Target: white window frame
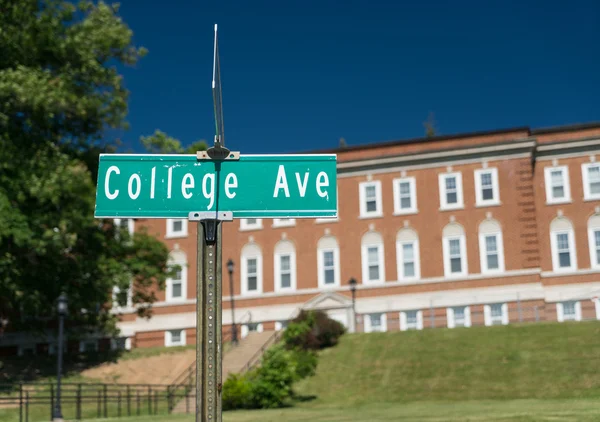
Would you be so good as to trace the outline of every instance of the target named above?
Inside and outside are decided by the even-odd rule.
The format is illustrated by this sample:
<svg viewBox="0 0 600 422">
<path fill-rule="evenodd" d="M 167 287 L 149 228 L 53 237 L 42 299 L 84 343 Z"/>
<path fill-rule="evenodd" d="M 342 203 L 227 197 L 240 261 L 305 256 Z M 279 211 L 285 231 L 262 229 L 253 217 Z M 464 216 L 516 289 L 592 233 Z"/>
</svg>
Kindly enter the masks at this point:
<svg viewBox="0 0 600 422">
<path fill-rule="evenodd" d="M 132 304 L 133 288 L 133 284 L 130 280 L 129 288 L 128 286 L 127 293 L 127 301 L 125 306 L 122 306 L 117 303 L 117 296 L 120 292 L 120 288 L 117 286 L 113 286 L 112 293 L 112 298 L 113 308 L 119 309 L 128 308 L 132 307 L 133 303 Z"/>
<path fill-rule="evenodd" d="M 178 219 L 168 218 L 166 221 L 166 234 L 165 238 L 170 239 L 188 237 L 188 219 Z M 173 229 L 174 223 L 176 221 L 182 221 L 182 230 L 179 232 L 175 232 Z"/>
<path fill-rule="evenodd" d="M 170 347 L 185 346 L 186 344 L 186 332 L 185 328 L 180 330 L 176 329 L 174 330 L 169 330 L 165 331 L 165 345 L 166 347 Z M 180 331 L 180 341 L 178 342 L 173 342 L 172 337 L 172 333 L 176 331 Z"/>
<path fill-rule="evenodd" d="M 286 329 L 288 324 L 289 326 L 289 321 L 275 321 L 275 331 L 280 331 Z"/>
<path fill-rule="evenodd" d="M 323 248 L 318 250 L 318 280 L 319 288 L 325 288 L 340 287 L 340 260 L 339 245 L 334 248 Z M 324 267 L 324 253 L 332 250 L 334 261 L 334 284 L 325 284 Z"/>
<path fill-rule="evenodd" d="M 296 275 L 297 273 L 296 260 L 296 256 L 295 252 L 276 252 L 274 255 L 274 263 L 275 285 L 275 291 L 280 292 L 295 291 L 297 287 Z M 280 259 L 283 256 L 290 256 L 290 287 L 283 287 L 282 284 L 281 264 Z"/>
<path fill-rule="evenodd" d="M 451 172 L 449 173 L 440 173 L 438 176 L 439 185 L 440 205 L 440 210 L 449 210 L 460 209 L 464 208 L 463 188 L 462 179 L 462 172 Z M 451 177 L 456 177 L 456 182 L 457 204 L 447 204 L 446 185 L 446 179 Z"/>
<path fill-rule="evenodd" d="M 564 316 L 564 304 L 567 302 L 574 302 L 575 306 L 575 317 L 574 321 L 581 321 L 582 319 L 581 301 L 572 300 L 572 301 L 557 302 L 556 304 L 557 316 L 557 321 L 559 322 L 563 322 L 565 321 Z"/>
<path fill-rule="evenodd" d="M 173 297 L 173 279 L 170 277 L 166 279 L 166 291 L 165 298 L 166 302 L 179 302 L 187 300 L 187 262 L 182 261 L 178 260 L 175 260 L 168 263 L 172 267 L 178 265 L 181 269 L 181 283 L 182 297 Z"/>
<path fill-rule="evenodd" d="M 499 192 L 500 193 L 499 187 L 498 176 L 498 172 L 497 168 L 488 168 L 486 169 L 478 169 L 474 171 L 475 181 L 476 202 L 476 206 L 480 207 L 487 206 L 493 206 L 500 204 Z M 490 174 L 491 176 L 493 195 L 492 199 L 487 200 L 483 199 L 483 194 L 482 190 L 483 188 L 481 179 L 484 174 Z"/>
<path fill-rule="evenodd" d="M 119 339 L 111 338 L 111 350 L 115 351 L 118 350 L 118 346 L 117 341 Z M 124 350 L 131 350 L 131 337 L 125 337 L 125 346 Z"/>
<path fill-rule="evenodd" d="M 491 306 L 496 304 L 498 303 L 494 304 L 488 304 L 484 305 L 484 322 L 486 326 L 492 326 Z M 502 308 L 502 325 L 509 325 L 508 305 L 507 303 L 503 303 L 501 304 Z"/>
<path fill-rule="evenodd" d="M 443 237 L 443 250 L 444 268 L 445 278 L 458 278 L 466 276 L 468 273 L 467 261 L 466 238 L 464 234 L 456 235 Z M 461 273 L 451 273 L 451 265 L 449 251 L 450 253 L 450 245 L 449 247 L 450 240 L 455 240 L 455 238 L 459 240 L 460 251 L 461 255 Z"/>
<path fill-rule="evenodd" d="M 568 272 L 573 271 L 577 269 L 577 263 L 576 248 L 573 229 L 571 228 L 567 230 L 551 230 L 550 234 L 551 238 L 551 248 L 552 256 L 553 272 Z M 557 248 L 557 234 L 567 234 L 568 238 L 569 245 L 570 261 L 571 265 L 568 267 L 559 267 L 559 252 Z"/>
<path fill-rule="evenodd" d="M 466 328 L 471 327 L 471 315 L 469 306 L 456 306 L 452 307 L 448 307 L 446 312 L 447 314 L 447 328 L 455 328 L 456 326 L 455 314 L 454 309 L 457 308 L 464 308 L 465 319 L 464 326 Z"/>
<path fill-rule="evenodd" d="M 366 314 L 363 316 L 364 322 L 364 332 L 366 333 L 379 332 L 387 332 L 387 317 L 386 313 L 382 312 L 383 313 L 372 313 Z M 373 314 L 377 314 L 381 316 L 381 330 L 377 331 L 374 331 L 373 328 L 371 318 Z"/>
<path fill-rule="evenodd" d="M 255 224 L 249 224 L 247 218 L 244 218 L 240 219 L 240 231 L 244 231 L 257 230 L 264 228 L 263 227 L 262 219 L 257 218 Z"/>
<path fill-rule="evenodd" d="M 569 170 L 567 165 L 563 166 L 546 167 L 544 168 L 545 182 L 546 200 L 547 204 L 555 204 L 566 203 L 571 202 L 571 194 L 570 187 Z M 561 170 L 562 171 L 563 177 L 564 188 L 565 198 L 554 198 L 552 194 L 551 172 Z"/>
<path fill-rule="evenodd" d="M 479 244 L 480 256 L 481 274 L 490 274 L 501 273 L 505 271 L 504 256 L 504 252 L 502 232 L 483 233 L 479 233 Z M 487 252 L 485 238 L 489 236 L 496 236 L 496 242 L 498 258 L 498 269 L 488 269 Z"/>
<path fill-rule="evenodd" d="M 275 228 L 288 227 L 292 227 L 296 225 L 296 219 L 294 218 L 280 219 L 282 218 L 276 218 L 274 219 L 273 220 L 272 227 Z"/>
<path fill-rule="evenodd" d="M 413 240 L 405 241 L 396 240 L 397 266 L 397 273 L 400 281 L 409 281 L 416 280 L 420 279 L 420 257 L 419 242 L 417 238 Z M 404 265 L 403 246 L 407 244 L 413 244 L 414 264 L 415 272 L 414 276 L 406 276 L 404 272 Z"/>
<path fill-rule="evenodd" d="M 381 284 L 385 282 L 385 266 L 384 247 L 383 243 L 366 243 L 361 245 L 362 255 L 362 270 L 363 284 Z M 369 280 L 369 273 L 368 249 L 375 247 L 378 249 L 378 262 L 377 264 L 379 268 L 379 279 L 375 280 Z"/>
<path fill-rule="evenodd" d="M 583 182 L 584 200 L 600 200 L 600 194 L 592 194 L 590 189 L 590 185 L 588 171 L 589 167 L 596 167 L 600 168 L 600 163 L 583 163 L 582 166 L 582 178 Z"/>
<path fill-rule="evenodd" d="M 359 185 L 360 214 L 360 218 L 368 218 L 381 217 L 383 214 L 382 204 L 382 200 L 381 181 L 377 181 L 361 182 Z M 367 212 L 366 199 L 366 192 L 367 188 L 372 186 L 376 187 L 375 188 L 375 192 L 376 196 L 375 200 L 376 204 L 376 211 Z"/>
<path fill-rule="evenodd" d="M 250 332 L 248 324 L 256 324 L 257 328 L 256 332 L 261 333 L 264 331 L 264 327 L 262 323 L 255 323 L 252 322 L 248 323 L 242 324 L 241 329 L 241 337 L 242 339 L 248 336 Z"/>
<path fill-rule="evenodd" d="M 263 264 L 262 259 L 262 253 L 257 255 L 242 256 L 241 269 L 241 291 L 242 295 L 249 296 L 257 295 L 262 294 L 263 290 L 263 272 L 262 268 Z M 248 290 L 248 285 L 247 281 L 248 273 L 248 267 L 247 263 L 248 259 L 256 259 L 257 273 L 257 289 L 252 291 Z"/>
<path fill-rule="evenodd" d="M 393 179 L 394 204 L 394 215 L 400 215 L 413 214 L 418 212 L 417 205 L 416 185 L 416 181 L 415 177 L 405 177 L 401 178 Z M 411 207 L 407 208 L 401 208 L 400 183 L 409 183 L 409 188 L 411 203 Z"/>
<path fill-rule="evenodd" d="M 422 310 L 406 310 L 408 311 L 401 311 L 399 317 L 400 315 L 400 330 L 403 331 L 411 330 L 414 328 L 410 328 L 408 327 L 407 318 L 407 312 L 414 312 L 416 311 L 417 321 L 417 326 L 414 330 L 422 330 L 423 328 L 423 317 Z"/>
<path fill-rule="evenodd" d="M 127 228 L 130 236 L 133 236 L 135 229 L 135 220 L 132 218 L 127 218 Z M 113 219 L 115 226 L 120 227 L 120 224 L 123 219 L 119 218 L 114 218 L 116 219 Z"/>
<path fill-rule="evenodd" d="M 600 269 L 600 263 L 597 259 L 595 236 L 595 232 L 600 232 L 600 227 L 590 226 L 588 222 L 588 245 L 590 256 L 590 268 L 595 269 Z"/>
</svg>

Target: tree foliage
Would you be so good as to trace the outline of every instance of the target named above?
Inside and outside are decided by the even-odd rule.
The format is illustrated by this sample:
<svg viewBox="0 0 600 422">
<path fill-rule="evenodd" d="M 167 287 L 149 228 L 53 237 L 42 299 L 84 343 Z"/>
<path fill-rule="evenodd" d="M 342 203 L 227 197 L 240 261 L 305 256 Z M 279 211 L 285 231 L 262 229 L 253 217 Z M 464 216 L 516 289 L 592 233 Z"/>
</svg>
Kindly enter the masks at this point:
<svg viewBox="0 0 600 422">
<path fill-rule="evenodd" d="M 204 140 L 200 140 L 193 143 L 187 147 L 183 147 L 181 141 L 168 135 L 160 130 L 156 130 L 154 134 L 146 137 L 141 137 L 140 141 L 144 147 L 149 153 L 156 154 L 194 154 L 198 151 L 202 151 L 207 149 L 207 145 Z"/>
<path fill-rule="evenodd" d="M 98 152 L 114 152 L 115 144 L 106 140 L 107 128 L 127 128 L 126 119 L 128 94 L 116 65 L 134 65 L 146 52 L 132 44 L 132 32 L 117 14 L 118 6 L 84 1 L 76 6 L 69 2 L 54 0 L 0 0 L 0 321 L 14 329 L 43 329 L 54 314 L 55 299 L 64 290 L 69 298 L 69 325 L 108 331 L 115 327 L 115 316 L 110 312 L 111 296 L 114 287 L 125 293 L 133 280 L 132 300 L 141 315 L 148 315 L 151 303 L 155 300 L 153 285 L 162 287 L 168 274 L 167 263 L 168 251 L 164 245 L 144 232 L 137 232 L 132 236 L 109 220 L 97 220 L 93 218 Z M 127 295 L 122 293 L 119 298 L 123 303 Z"/>
</svg>

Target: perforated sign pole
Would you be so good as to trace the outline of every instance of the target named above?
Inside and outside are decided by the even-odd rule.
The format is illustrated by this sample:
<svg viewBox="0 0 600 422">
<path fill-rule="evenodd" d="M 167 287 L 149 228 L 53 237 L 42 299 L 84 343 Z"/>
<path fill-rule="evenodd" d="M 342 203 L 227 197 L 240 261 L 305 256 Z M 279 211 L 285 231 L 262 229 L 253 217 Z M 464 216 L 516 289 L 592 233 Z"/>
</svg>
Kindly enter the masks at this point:
<svg viewBox="0 0 600 422">
<path fill-rule="evenodd" d="M 222 322 L 221 318 L 222 298 L 221 284 L 222 266 L 222 222 L 217 220 L 198 221 L 197 240 L 198 244 L 197 253 L 197 298 L 196 363 L 197 367 L 196 388 L 196 421 L 221 422 L 222 359 Z"/>
</svg>

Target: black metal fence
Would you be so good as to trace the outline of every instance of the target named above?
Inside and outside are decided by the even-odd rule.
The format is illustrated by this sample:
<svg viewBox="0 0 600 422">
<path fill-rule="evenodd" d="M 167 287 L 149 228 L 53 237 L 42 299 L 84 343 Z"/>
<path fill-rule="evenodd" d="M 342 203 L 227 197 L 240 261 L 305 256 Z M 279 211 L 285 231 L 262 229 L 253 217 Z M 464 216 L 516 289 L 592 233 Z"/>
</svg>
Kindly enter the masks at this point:
<svg viewBox="0 0 600 422">
<path fill-rule="evenodd" d="M 61 407 L 64 420 L 76 420 L 136 416 L 147 416 L 172 413 L 177 407 L 177 413 L 191 413 L 195 406 L 195 391 L 191 389 L 177 389 L 170 385 L 127 384 L 63 383 L 61 390 Z M 52 383 L 43 383 L 23 384 L 0 384 L 0 413 L 12 413 L 12 420 L 23 422 L 52 420 L 53 411 L 57 398 L 56 386 Z"/>
</svg>

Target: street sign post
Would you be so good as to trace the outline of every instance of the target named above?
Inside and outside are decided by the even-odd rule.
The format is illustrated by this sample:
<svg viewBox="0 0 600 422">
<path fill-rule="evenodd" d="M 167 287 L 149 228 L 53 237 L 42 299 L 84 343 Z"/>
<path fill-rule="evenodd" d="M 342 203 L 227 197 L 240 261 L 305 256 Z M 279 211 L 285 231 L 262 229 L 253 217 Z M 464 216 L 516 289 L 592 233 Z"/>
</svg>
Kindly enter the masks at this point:
<svg viewBox="0 0 600 422">
<path fill-rule="evenodd" d="M 296 217 L 333 217 L 337 216 L 336 155 L 239 155 L 232 153 L 233 157 L 222 160 L 213 160 L 200 154 L 192 155 L 101 154 L 100 158 L 95 217 L 136 218 L 188 218 L 190 212 L 200 212 L 204 215 L 220 212 L 230 212 L 233 217 L 263 218 Z"/>
</svg>

